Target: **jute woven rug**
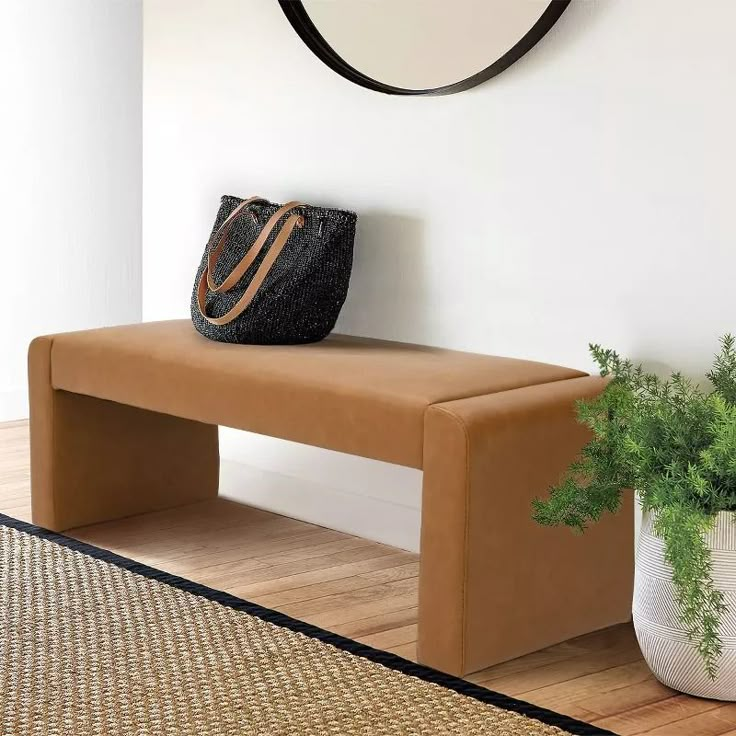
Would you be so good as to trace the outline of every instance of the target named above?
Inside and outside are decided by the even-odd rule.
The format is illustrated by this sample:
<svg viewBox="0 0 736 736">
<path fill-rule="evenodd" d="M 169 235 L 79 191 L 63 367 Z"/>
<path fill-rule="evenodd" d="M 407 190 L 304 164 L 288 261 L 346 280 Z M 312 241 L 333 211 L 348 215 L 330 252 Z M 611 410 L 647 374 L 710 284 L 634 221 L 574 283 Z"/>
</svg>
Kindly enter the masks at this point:
<svg viewBox="0 0 736 736">
<path fill-rule="evenodd" d="M 5 736 L 352 736 L 548 736 L 608 734 L 600 729 L 504 696 L 316 628 L 289 617 L 0 514 L 0 735 Z"/>
</svg>

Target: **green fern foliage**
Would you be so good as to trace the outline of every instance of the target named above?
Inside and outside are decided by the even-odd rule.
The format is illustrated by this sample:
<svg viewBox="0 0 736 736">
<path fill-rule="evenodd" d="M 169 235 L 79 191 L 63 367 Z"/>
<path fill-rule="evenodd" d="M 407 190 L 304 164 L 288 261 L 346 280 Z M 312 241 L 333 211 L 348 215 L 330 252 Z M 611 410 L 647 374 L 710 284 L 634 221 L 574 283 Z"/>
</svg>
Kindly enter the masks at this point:
<svg viewBox="0 0 736 736">
<path fill-rule="evenodd" d="M 607 512 L 617 512 L 625 489 L 636 489 L 643 508 L 654 513 L 654 532 L 664 541 L 666 558 L 672 567 L 681 620 L 692 642 L 698 647 L 705 669 L 712 678 L 716 676 L 722 647 L 718 626 L 725 609 L 723 594 L 713 585 L 710 554 L 704 536 L 713 525 L 717 512 L 736 511 L 736 340 L 731 334 L 721 338 L 721 348 L 707 377 L 712 388 L 702 388 L 677 372 L 665 380 L 622 358 L 615 352 L 594 344 L 589 347 L 602 375 L 611 378 L 603 392 L 595 399 L 578 402 L 578 420 L 589 427 L 593 436 L 557 486 L 553 487 L 547 500 L 534 500 L 534 519 L 543 525 L 567 525 L 580 532 Z"/>
</svg>

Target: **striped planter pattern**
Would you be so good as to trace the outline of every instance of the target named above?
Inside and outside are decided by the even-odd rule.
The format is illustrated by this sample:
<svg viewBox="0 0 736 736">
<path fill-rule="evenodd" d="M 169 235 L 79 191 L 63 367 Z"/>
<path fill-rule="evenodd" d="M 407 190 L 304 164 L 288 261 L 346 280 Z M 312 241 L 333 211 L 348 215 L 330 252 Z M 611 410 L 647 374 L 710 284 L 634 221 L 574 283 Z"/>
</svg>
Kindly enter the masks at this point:
<svg viewBox="0 0 736 736">
<path fill-rule="evenodd" d="M 675 590 L 671 578 L 671 568 L 664 558 L 664 542 L 653 533 L 653 514 L 644 512 L 637 553 L 633 610 L 633 620 L 636 633 L 644 658 L 657 679 L 673 689 L 696 696 L 731 701 L 736 701 L 736 526 L 733 513 L 721 512 L 706 539 L 712 555 L 714 584 L 723 592 L 728 609 L 723 617 L 720 630 L 723 647 L 717 678 L 712 682 L 706 673 L 696 647 L 689 642 L 685 631 L 679 621 Z"/>
</svg>

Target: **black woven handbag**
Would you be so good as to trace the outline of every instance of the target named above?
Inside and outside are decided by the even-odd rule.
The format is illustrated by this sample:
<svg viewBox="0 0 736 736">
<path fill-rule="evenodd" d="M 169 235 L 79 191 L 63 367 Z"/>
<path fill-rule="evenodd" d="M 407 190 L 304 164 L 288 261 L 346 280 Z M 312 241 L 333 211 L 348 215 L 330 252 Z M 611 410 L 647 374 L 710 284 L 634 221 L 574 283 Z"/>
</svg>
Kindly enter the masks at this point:
<svg viewBox="0 0 736 736">
<path fill-rule="evenodd" d="M 231 196 L 224 196 L 196 278 L 191 303 L 193 325 L 203 335 L 216 341 L 247 344 L 299 344 L 322 340 L 332 331 L 347 294 L 352 265 L 356 215 L 348 211 L 314 207 L 297 202 L 278 205 L 256 196 L 245 200 Z"/>
</svg>

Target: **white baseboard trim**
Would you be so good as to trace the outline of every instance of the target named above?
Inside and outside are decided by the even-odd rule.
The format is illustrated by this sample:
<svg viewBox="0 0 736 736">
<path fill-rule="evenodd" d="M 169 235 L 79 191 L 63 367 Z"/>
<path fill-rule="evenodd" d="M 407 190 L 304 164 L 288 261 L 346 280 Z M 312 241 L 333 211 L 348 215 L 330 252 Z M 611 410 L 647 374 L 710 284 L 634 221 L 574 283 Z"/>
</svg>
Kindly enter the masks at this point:
<svg viewBox="0 0 736 736">
<path fill-rule="evenodd" d="M 29 414 L 28 405 L 28 391 L 24 388 L 7 390 L 0 390 L 0 422 L 13 421 L 28 418 Z"/>
<path fill-rule="evenodd" d="M 255 468 L 233 460 L 221 460 L 220 495 L 234 501 L 414 552 L 419 552 L 420 509 L 393 503 L 385 500 L 347 492 L 305 480 Z"/>
<path fill-rule="evenodd" d="M 271 437 L 221 427 L 219 434 L 220 457 L 257 469 L 302 480 L 307 483 L 339 490 L 344 493 L 369 497 L 395 505 L 419 509 L 421 505 L 422 474 L 419 470 Z"/>
</svg>

